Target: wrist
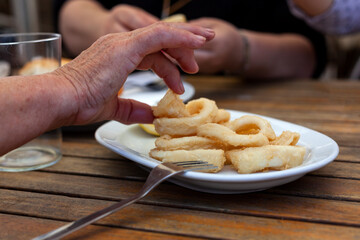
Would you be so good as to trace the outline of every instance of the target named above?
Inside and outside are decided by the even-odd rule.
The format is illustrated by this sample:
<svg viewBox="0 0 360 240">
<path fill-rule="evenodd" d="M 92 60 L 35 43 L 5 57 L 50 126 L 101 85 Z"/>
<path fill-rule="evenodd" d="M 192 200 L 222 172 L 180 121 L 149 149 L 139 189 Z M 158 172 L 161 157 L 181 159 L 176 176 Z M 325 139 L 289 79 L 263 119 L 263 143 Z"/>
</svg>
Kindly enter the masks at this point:
<svg viewBox="0 0 360 240">
<path fill-rule="evenodd" d="M 250 43 L 248 37 L 241 31 L 240 30 L 239 34 L 241 38 L 242 47 L 241 56 L 240 74 L 244 76 L 249 67 L 250 61 Z"/>
<path fill-rule="evenodd" d="M 247 35 L 242 30 L 238 30 L 237 32 L 237 36 L 236 41 L 237 42 L 236 46 L 233 50 L 232 56 L 234 56 L 233 58 L 229 58 L 229 62 L 228 66 L 230 66 L 227 70 L 227 72 L 231 74 L 235 74 L 245 76 L 249 68 L 250 62 L 251 48 L 249 39 Z"/>
<path fill-rule="evenodd" d="M 54 100 L 54 109 L 56 109 L 54 121 L 54 129 L 61 126 L 72 125 L 75 121 L 78 112 L 79 106 L 79 97 L 75 87 L 73 83 L 69 79 L 66 75 L 64 75 L 60 69 L 55 71 L 47 74 L 47 78 L 52 81 L 51 88 L 52 99 Z"/>
</svg>

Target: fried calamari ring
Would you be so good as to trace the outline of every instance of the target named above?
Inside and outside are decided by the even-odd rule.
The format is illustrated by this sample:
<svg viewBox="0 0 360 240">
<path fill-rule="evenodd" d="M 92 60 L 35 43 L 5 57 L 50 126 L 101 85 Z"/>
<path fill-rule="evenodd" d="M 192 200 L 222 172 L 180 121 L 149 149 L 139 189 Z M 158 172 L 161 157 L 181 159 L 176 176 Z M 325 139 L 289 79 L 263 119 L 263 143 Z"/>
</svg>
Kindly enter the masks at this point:
<svg viewBox="0 0 360 240">
<path fill-rule="evenodd" d="M 228 122 L 230 119 L 230 113 L 227 111 L 223 109 L 218 109 L 218 112 L 213 121 L 215 123 L 223 124 Z"/>
<path fill-rule="evenodd" d="M 254 147 L 246 148 L 242 150 L 232 150 L 226 152 L 226 158 L 231 161 L 231 162 L 237 171 L 242 174 L 246 174 L 268 170 L 282 170 L 295 167 L 301 165 L 304 159 L 306 151 L 306 147 L 296 146 L 289 146 L 269 145 L 259 147 Z"/>
<path fill-rule="evenodd" d="M 183 136 L 196 135 L 197 130 L 197 126 L 207 123 L 212 122 L 218 112 L 218 109 L 214 101 L 205 98 L 201 98 L 196 100 L 190 101 L 186 106 L 186 108 L 191 115 L 188 117 L 168 118 L 170 117 L 156 118 L 153 122 L 155 126 L 156 131 L 161 135 L 179 136 Z"/>
<path fill-rule="evenodd" d="M 269 143 L 272 145 L 290 145 L 295 146 L 299 140 L 300 138 L 300 134 L 296 132 L 287 131 L 283 131 L 281 135 L 277 137 L 275 137 L 277 138 Z"/>
<path fill-rule="evenodd" d="M 269 140 L 263 133 L 251 134 L 238 134 L 234 131 L 227 127 L 219 124 L 213 123 L 208 123 L 198 127 L 197 135 L 199 136 L 206 137 L 211 139 L 215 139 L 218 141 L 223 142 L 232 146 L 239 147 L 254 147 L 261 146 L 269 144 Z"/>
<path fill-rule="evenodd" d="M 269 122 L 266 120 L 262 118 L 255 116 L 246 115 L 241 117 L 230 122 L 226 126 L 237 133 L 242 134 L 253 134 L 254 132 L 258 132 L 263 134 L 264 135 L 270 140 L 274 140 L 276 137 L 275 133 L 272 128 Z"/>
<path fill-rule="evenodd" d="M 209 170 L 205 170 L 204 172 L 216 172 L 220 171 L 223 167 L 225 162 L 225 154 L 223 150 L 212 149 L 210 150 L 199 149 L 195 150 L 181 150 L 169 151 L 165 151 L 154 149 L 152 149 L 149 154 L 153 158 L 154 158 L 163 162 L 167 162 L 190 161 L 199 161 L 197 160 L 205 161 L 217 167 L 217 168 Z"/>
<path fill-rule="evenodd" d="M 185 105 L 178 95 L 174 93 L 170 90 L 168 90 L 163 98 L 159 101 L 158 105 L 153 107 L 153 112 L 154 116 L 158 118 L 165 117 L 175 118 L 184 117 L 189 117 L 190 113 L 186 110 Z"/>
<path fill-rule="evenodd" d="M 156 139 L 155 144 L 156 148 L 160 150 L 185 150 L 206 149 L 222 149 L 224 148 L 223 144 L 217 141 L 208 138 L 196 136 L 189 136 L 178 138 L 172 138 L 168 135 L 164 135 Z"/>
</svg>

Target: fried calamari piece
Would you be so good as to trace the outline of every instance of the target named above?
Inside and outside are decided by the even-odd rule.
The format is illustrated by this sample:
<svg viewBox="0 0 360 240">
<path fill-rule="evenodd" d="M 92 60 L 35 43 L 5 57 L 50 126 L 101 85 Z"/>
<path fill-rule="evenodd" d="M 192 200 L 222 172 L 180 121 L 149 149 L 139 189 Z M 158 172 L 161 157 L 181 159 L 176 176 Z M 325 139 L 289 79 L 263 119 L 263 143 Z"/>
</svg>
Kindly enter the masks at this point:
<svg viewBox="0 0 360 240">
<path fill-rule="evenodd" d="M 218 111 L 213 121 L 215 123 L 221 124 L 225 124 L 225 123 L 229 122 L 231 116 L 229 112 L 223 109 L 218 109 Z"/>
<path fill-rule="evenodd" d="M 271 141 L 270 142 L 271 145 L 291 145 L 295 146 L 299 140 L 300 138 L 300 134 L 296 132 L 287 131 L 283 131 L 281 135 L 277 137 L 276 138 L 275 140 Z"/>
<path fill-rule="evenodd" d="M 177 118 L 166 117 L 156 118 L 153 123 L 154 123 L 156 131 L 161 135 L 179 136 L 183 136 L 196 135 L 197 130 L 197 126 L 207 123 L 212 122 L 218 112 L 218 109 L 214 101 L 205 98 L 201 98 L 189 102 L 186 106 L 187 111 L 190 113 L 190 117 L 175 117 Z"/>
<path fill-rule="evenodd" d="M 301 146 L 289 146 L 269 145 L 259 147 L 253 147 L 247 148 L 240 150 L 232 150 L 226 152 L 226 158 L 229 159 L 237 171 L 242 174 L 246 174 L 268 170 L 283 170 L 301 165 L 303 161 L 306 152 L 306 148 Z"/>
<path fill-rule="evenodd" d="M 239 134 L 227 127 L 219 124 L 213 123 L 208 123 L 198 127 L 197 135 L 200 136 L 205 137 L 219 141 L 232 146 L 239 147 L 253 147 L 267 145 L 269 142 L 268 138 L 262 133 L 252 134 Z"/>
<path fill-rule="evenodd" d="M 247 115 L 245 115 L 232 121 L 227 124 L 227 127 L 239 134 L 251 134 L 256 133 L 258 132 L 263 134 L 270 140 L 274 140 L 276 137 L 275 133 L 272 128 L 269 122 L 266 120 L 257 116 Z"/>
<path fill-rule="evenodd" d="M 190 116 L 190 114 L 185 107 L 185 105 L 178 95 L 174 93 L 170 90 L 168 90 L 163 98 L 159 101 L 158 105 L 153 107 L 153 113 L 155 117 L 160 118 L 164 117 L 173 118 L 186 117 Z"/>
<path fill-rule="evenodd" d="M 156 139 L 155 144 L 156 148 L 160 150 L 185 150 L 206 149 L 223 149 L 224 147 L 222 143 L 208 138 L 196 136 L 188 136 L 177 138 L 173 138 L 167 134 Z"/>
<path fill-rule="evenodd" d="M 225 162 L 225 154 L 223 150 L 215 150 L 217 149 L 209 150 L 202 149 L 192 150 L 184 150 L 164 151 L 156 149 L 152 149 L 149 154 L 152 158 L 159 160 L 163 162 L 167 162 L 190 161 L 199 161 L 197 160 L 205 161 L 217 167 L 217 168 L 209 170 L 205 170 L 204 172 L 216 172 L 220 171 L 223 167 Z"/>
</svg>

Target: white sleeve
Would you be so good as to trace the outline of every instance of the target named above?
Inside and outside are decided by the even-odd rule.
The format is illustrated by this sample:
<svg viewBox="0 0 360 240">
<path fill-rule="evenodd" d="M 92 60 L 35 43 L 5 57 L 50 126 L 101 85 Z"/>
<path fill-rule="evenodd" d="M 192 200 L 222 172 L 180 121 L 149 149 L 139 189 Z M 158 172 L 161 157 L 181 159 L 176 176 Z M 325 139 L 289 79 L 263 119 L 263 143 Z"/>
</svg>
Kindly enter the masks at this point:
<svg viewBox="0 0 360 240">
<path fill-rule="evenodd" d="M 310 17 L 295 5 L 292 0 L 287 0 L 291 12 L 295 16 L 305 21 L 309 25 L 315 29 L 326 34 L 340 35 L 344 34 L 348 34 L 356 32 L 360 32 L 360 0 L 333 0 L 333 3 L 328 10 L 320 15 L 314 17 Z"/>
</svg>

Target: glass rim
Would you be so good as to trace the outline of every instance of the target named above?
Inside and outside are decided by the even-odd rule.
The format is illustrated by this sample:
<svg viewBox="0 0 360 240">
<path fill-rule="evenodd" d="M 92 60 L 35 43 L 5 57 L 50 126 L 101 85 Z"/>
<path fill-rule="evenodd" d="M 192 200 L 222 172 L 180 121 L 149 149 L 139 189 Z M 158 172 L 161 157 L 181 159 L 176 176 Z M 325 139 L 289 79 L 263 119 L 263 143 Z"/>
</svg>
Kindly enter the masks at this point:
<svg viewBox="0 0 360 240">
<path fill-rule="evenodd" d="M 0 34 L 0 39 L 3 38 L 9 37 L 28 36 L 48 36 L 42 38 L 31 40 L 14 41 L 4 42 L 0 42 L 0 46 L 3 45 L 14 45 L 28 43 L 34 43 L 45 42 L 54 40 L 61 39 L 61 34 L 57 33 L 39 32 L 35 32 L 31 33 L 10 33 Z"/>
</svg>

